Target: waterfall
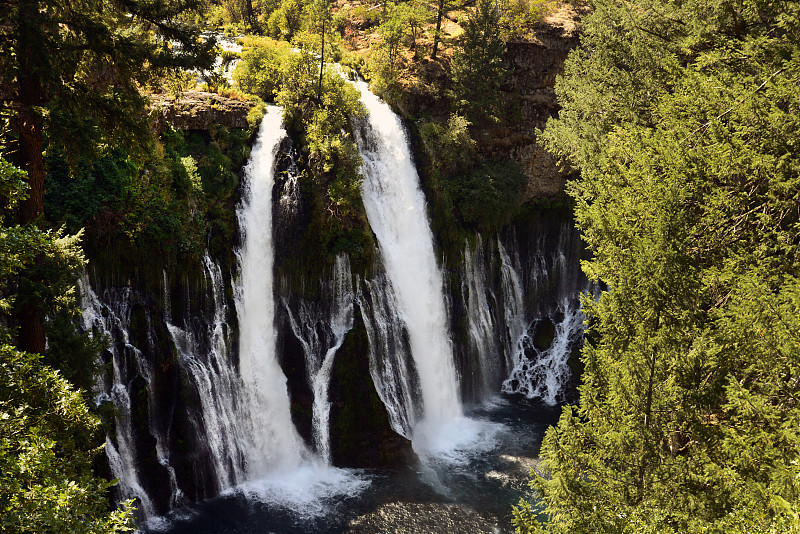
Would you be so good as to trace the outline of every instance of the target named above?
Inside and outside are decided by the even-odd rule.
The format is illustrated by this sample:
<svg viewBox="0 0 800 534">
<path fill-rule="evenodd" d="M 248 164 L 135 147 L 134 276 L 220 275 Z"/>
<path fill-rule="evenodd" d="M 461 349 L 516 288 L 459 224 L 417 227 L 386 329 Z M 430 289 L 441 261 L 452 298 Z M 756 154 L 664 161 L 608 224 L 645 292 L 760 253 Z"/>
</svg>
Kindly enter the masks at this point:
<svg viewBox="0 0 800 534">
<path fill-rule="evenodd" d="M 111 359 L 111 372 L 109 377 L 101 373 L 96 382 L 95 401 L 98 406 L 110 401 L 115 407 L 114 420 L 115 432 L 106 436 L 106 452 L 112 474 L 119 482 L 118 491 L 123 498 L 138 498 L 138 506 L 145 515 L 150 516 L 155 513 L 155 506 L 145 490 L 137 466 L 132 420 L 132 409 L 129 387 L 133 377 L 129 376 L 128 369 L 143 368 L 146 374 L 149 367 L 147 360 L 141 357 L 141 352 L 131 344 L 128 333 L 130 322 L 129 289 L 113 300 L 116 307 L 105 306 L 98 298 L 89 284 L 88 278 L 85 274 L 79 281 L 82 303 L 82 327 L 94 335 L 107 335 L 122 338 L 122 344 L 112 344 L 108 349 Z"/>
<path fill-rule="evenodd" d="M 364 82 L 357 82 L 361 97 L 370 115 L 356 132 L 356 139 L 363 162 L 364 180 L 362 188 L 362 197 L 369 222 L 378 240 L 380 252 L 402 318 L 407 329 L 411 352 L 419 379 L 423 418 L 428 428 L 433 429 L 459 418 L 462 414 L 452 348 L 448 334 L 448 318 L 446 313 L 442 274 L 437 265 L 433 245 L 433 237 L 427 220 L 425 200 L 419 185 L 419 179 L 411 158 L 407 139 L 399 119 L 388 106 L 371 93 Z"/>
<path fill-rule="evenodd" d="M 487 281 L 487 263 L 486 252 L 480 235 L 477 235 L 474 251 L 468 242 L 465 248 L 463 259 L 464 273 L 461 292 L 465 296 L 468 325 L 468 338 L 471 357 L 469 361 L 476 391 L 473 393 L 477 400 L 490 399 L 498 394 L 504 368 L 502 354 L 501 338 L 497 334 L 497 321 L 493 313 L 497 306 L 495 295 Z"/>
<path fill-rule="evenodd" d="M 177 327 L 167 315 L 166 325 L 176 349 L 179 364 L 194 387 L 201 406 L 200 412 L 193 416 L 196 434 L 204 437 L 204 444 L 214 470 L 216 492 L 222 491 L 244 480 L 244 450 L 246 441 L 237 422 L 240 402 L 241 382 L 231 359 L 231 340 L 227 329 L 228 306 L 224 291 L 224 282 L 220 268 L 207 254 L 203 259 L 204 272 L 213 302 L 214 315 L 208 327 L 198 332 L 189 323 Z M 168 290 L 165 290 L 164 309 L 169 309 Z"/>
<path fill-rule="evenodd" d="M 393 289 L 385 274 L 380 274 L 373 279 L 364 282 L 364 287 L 358 294 L 358 300 L 369 343 L 370 374 L 379 396 L 386 407 L 392 429 L 399 434 L 410 439 L 413 434 L 412 430 L 420 416 L 421 408 L 415 394 L 418 389 L 419 380 L 412 362 L 406 356 L 411 351 L 406 330 L 399 327 L 403 322 L 402 313 L 398 306 Z"/>
<path fill-rule="evenodd" d="M 244 396 L 241 419 L 241 424 L 245 426 L 247 439 L 246 468 L 248 479 L 260 478 L 276 468 L 289 469 L 299 467 L 306 450 L 305 444 L 298 434 L 291 419 L 290 403 L 285 376 L 279 364 L 276 352 L 272 229 L 272 192 L 274 181 L 274 160 L 280 141 L 286 134 L 282 127 L 282 117 L 280 109 L 271 107 L 262 121 L 256 142 L 245 170 L 246 177 L 242 202 L 237 211 L 240 227 L 243 234 L 241 249 L 237 253 L 239 264 L 239 279 L 236 289 L 236 306 L 239 322 L 239 364 Z"/>
<path fill-rule="evenodd" d="M 343 253 L 337 256 L 329 280 L 320 280 L 322 293 L 321 304 L 317 306 L 305 300 L 301 300 L 294 311 L 287 298 L 284 298 L 284 305 L 292 332 L 302 346 L 306 362 L 307 378 L 313 394 L 312 419 L 312 431 L 316 450 L 326 464 L 331 463 L 329 416 L 330 412 L 329 390 L 331 374 L 336 353 L 342 345 L 346 335 L 353 327 L 353 310 L 355 297 L 353 288 L 349 257 Z"/>
<path fill-rule="evenodd" d="M 576 248 L 574 230 L 565 223 L 559 230 L 556 246 L 550 247 L 543 241 L 539 242 L 533 257 L 528 259 L 528 293 L 539 295 L 549 291 L 555 294 L 556 304 L 546 317 L 528 317 L 526 313 L 526 286 L 523 280 L 519 258 L 509 253 L 498 239 L 498 245 L 501 261 L 502 287 L 505 306 L 505 320 L 509 336 L 506 340 L 506 358 L 511 372 L 501 386 L 504 393 L 521 394 L 530 399 L 539 399 L 550 405 L 554 405 L 563 398 L 564 388 L 571 375 L 568 360 L 574 348 L 580 343 L 583 334 L 585 317 L 581 311 L 578 293 L 592 289 L 587 280 L 573 274 L 577 257 L 573 254 Z M 547 346 L 537 346 L 536 339 L 537 334 L 542 335 L 548 341 Z"/>
</svg>

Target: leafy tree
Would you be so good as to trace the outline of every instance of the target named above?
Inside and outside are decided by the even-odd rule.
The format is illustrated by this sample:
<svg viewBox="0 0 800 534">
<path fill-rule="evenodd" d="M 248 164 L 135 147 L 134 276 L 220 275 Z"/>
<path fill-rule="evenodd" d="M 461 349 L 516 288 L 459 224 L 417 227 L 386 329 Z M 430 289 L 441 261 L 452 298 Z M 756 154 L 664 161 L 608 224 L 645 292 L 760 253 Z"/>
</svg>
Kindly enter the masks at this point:
<svg viewBox="0 0 800 534">
<path fill-rule="evenodd" d="M 234 80 L 242 90 L 268 101 L 274 100 L 283 72 L 284 66 L 292 52 L 287 42 L 275 41 L 268 38 L 262 38 L 248 37 L 245 41 L 241 60 L 237 65 L 233 75 Z"/>
<path fill-rule="evenodd" d="M 44 365 L 42 356 L 19 352 L 9 345 L 10 331 L 3 325 L 0 332 L 0 532 L 19 533 L 107 533 L 133 530 L 129 510 L 109 511 L 108 490 L 113 484 L 92 475 L 92 461 L 100 451 L 99 421 L 90 414 L 82 396 L 57 372 Z M 25 173 L 0 158 L 0 195 L 4 201 L 4 210 L 0 217 L 0 286 L 2 290 L 0 313 L 7 315 L 16 304 L 19 273 L 39 256 L 47 254 L 50 286 L 36 289 L 38 296 L 49 303 L 47 307 L 53 315 L 65 315 L 77 309 L 72 291 L 76 270 L 84 265 L 77 238 L 45 232 L 33 225 L 8 225 L 8 219 L 26 195 Z M 76 372 L 63 362 L 57 362 L 67 369 Z"/>
<path fill-rule="evenodd" d="M 431 163 L 431 167 L 438 175 L 447 176 L 459 171 L 463 171 L 470 166 L 475 155 L 475 142 L 471 139 L 469 131 L 470 123 L 464 117 L 454 114 L 448 118 L 447 122 L 427 121 L 420 122 L 419 129 L 422 146 Z"/>
<path fill-rule="evenodd" d="M 533 478 L 549 521 L 539 525 L 535 509 L 523 503 L 515 513 L 518 532 L 795 532 L 800 530 L 800 436 L 797 374 L 800 370 L 798 306 L 800 295 L 800 160 L 797 156 L 800 67 L 800 7 L 797 3 L 721 2 L 712 5 L 644 0 L 627 4 L 599 1 L 586 21 L 583 47 L 571 56 L 557 87 L 563 108 L 544 133 L 549 148 L 582 173 L 568 188 L 576 203 L 576 221 L 594 257 L 583 266 L 589 276 L 609 286 L 597 302 L 585 301 L 591 329 L 582 357 L 585 367 L 578 406 L 565 408 L 558 425 L 548 431 L 542 447 L 543 473 Z"/>
<path fill-rule="evenodd" d="M 147 137 L 145 103 L 139 88 L 167 70 L 175 68 L 208 67 L 212 61 L 213 41 L 202 42 L 177 16 L 198 5 L 194 0 L 168 3 L 131 0 L 90 0 L 79 2 L 64 2 L 56 0 L 13 0 L 0 3 L 0 18 L 5 22 L 0 28 L 0 93 L 3 111 L 8 117 L 17 142 L 14 157 L 18 165 L 27 172 L 28 196 L 20 205 L 20 220 L 23 224 L 36 221 L 44 211 L 45 149 L 43 131 L 47 128 L 49 142 L 56 146 L 67 146 L 71 155 L 76 155 L 87 144 L 85 134 L 91 135 L 97 128 L 130 141 Z M 43 353 L 45 346 L 44 333 L 41 322 L 43 310 L 31 307 L 18 318 L 20 325 L 19 346 L 30 352 Z M 180 47 L 173 47 L 172 42 L 180 43 Z"/>
<path fill-rule="evenodd" d="M 303 13 L 304 5 L 302 0 L 281 0 L 279 7 L 273 11 L 269 17 L 267 25 L 269 34 L 273 38 L 290 41 L 301 28 L 303 21 Z"/>
<path fill-rule="evenodd" d="M 464 32 L 459 38 L 451 67 L 452 89 L 451 94 L 454 108 L 472 121 L 491 117 L 498 113 L 497 105 L 500 93 L 500 87 L 506 76 L 504 61 L 505 46 L 501 40 L 496 10 L 492 0 L 479 0 L 474 11 L 467 20 L 464 26 Z"/>
</svg>

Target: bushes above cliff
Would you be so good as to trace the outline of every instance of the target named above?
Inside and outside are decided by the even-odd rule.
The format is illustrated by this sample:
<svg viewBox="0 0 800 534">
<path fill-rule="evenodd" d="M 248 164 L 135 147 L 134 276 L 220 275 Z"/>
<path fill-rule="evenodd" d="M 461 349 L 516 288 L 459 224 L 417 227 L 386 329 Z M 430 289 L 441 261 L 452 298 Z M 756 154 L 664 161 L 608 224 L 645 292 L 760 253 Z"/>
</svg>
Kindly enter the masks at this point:
<svg viewBox="0 0 800 534">
<path fill-rule="evenodd" d="M 99 145 L 96 157 L 81 159 L 73 165 L 68 164 L 64 155 L 53 149 L 48 159 L 47 192 L 45 199 L 45 215 L 51 221 L 65 225 L 71 233 L 86 227 L 86 247 L 90 255 L 110 245 L 134 248 L 148 255 L 177 263 L 191 258 L 198 259 L 209 245 L 222 251 L 228 249 L 235 230 L 233 209 L 238 181 L 237 172 L 249 156 L 248 131 L 218 128 L 207 133 L 167 131 L 145 156 L 133 156 L 123 149 Z"/>
<path fill-rule="evenodd" d="M 356 256 L 365 254 L 370 247 L 371 238 L 360 196 L 360 172 L 361 160 L 351 132 L 350 120 L 363 116 L 365 112 L 357 91 L 333 66 L 320 64 L 320 58 L 313 53 L 314 46 L 319 46 L 310 35 L 304 34 L 295 39 L 301 49 L 289 49 L 288 44 L 267 38 L 246 40 L 241 62 L 234 75 L 241 87 L 265 99 L 272 99 L 282 107 L 285 127 L 292 138 L 299 142 L 301 157 L 301 189 L 306 192 L 312 206 L 312 223 L 305 237 L 309 254 L 327 259 L 333 258 L 338 252 L 345 251 Z"/>
</svg>

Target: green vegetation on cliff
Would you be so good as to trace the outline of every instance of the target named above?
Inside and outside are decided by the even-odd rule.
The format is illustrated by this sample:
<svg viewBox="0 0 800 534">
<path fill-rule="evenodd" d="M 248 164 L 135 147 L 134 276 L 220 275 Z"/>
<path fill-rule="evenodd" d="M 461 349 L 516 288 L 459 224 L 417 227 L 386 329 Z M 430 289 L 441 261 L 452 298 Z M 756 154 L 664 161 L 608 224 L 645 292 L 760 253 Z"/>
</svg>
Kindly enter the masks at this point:
<svg viewBox="0 0 800 534">
<path fill-rule="evenodd" d="M 800 7 L 797 2 L 724 1 L 704 3 L 638 1 L 625 4 L 597 0 L 587 20 L 581 48 L 572 54 L 557 88 L 563 109 L 544 131 L 550 149 L 582 173 L 568 190 L 575 200 L 577 223 L 594 257 L 583 266 L 588 275 L 609 285 L 598 301 L 584 302 L 591 321 L 590 341 L 583 350 L 584 372 L 578 406 L 565 407 L 559 424 L 548 431 L 542 449 L 542 472 L 531 482 L 542 498 L 547 523 L 536 523 L 535 510 L 523 503 L 516 513 L 517 532 L 797 532 L 800 528 L 800 409 L 797 380 L 800 369 L 800 167 L 797 133 L 800 129 Z"/>
<path fill-rule="evenodd" d="M 45 231 L 32 224 L 16 225 L 9 220 L 28 193 L 24 172 L 0 158 L 0 196 L 4 203 L 0 215 L 0 285 L 2 292 L 0 303 L 0 516 L 0 533 L 46 533 L 81 532 L 97 534 L 132 530 L 129 511 L 109 511 L 107 493 L 113 483 L 93 475 L 93 460 L 103 449 L 98 419 L 90 413 L 82 393 L 73 384 L 90 387 L 99 346 L 86 337 L 76 335 L 67 320 L 79 312 L 73 289 L 74 282 L 85 263 L 80 248 L 80 237 Z M 50 347 L 45 356 L 20 352 L 11 344 L 14 332 L 8 326 L 20 308 L 36 310 L 54 319 L 45 323 Z"/>
</svg>

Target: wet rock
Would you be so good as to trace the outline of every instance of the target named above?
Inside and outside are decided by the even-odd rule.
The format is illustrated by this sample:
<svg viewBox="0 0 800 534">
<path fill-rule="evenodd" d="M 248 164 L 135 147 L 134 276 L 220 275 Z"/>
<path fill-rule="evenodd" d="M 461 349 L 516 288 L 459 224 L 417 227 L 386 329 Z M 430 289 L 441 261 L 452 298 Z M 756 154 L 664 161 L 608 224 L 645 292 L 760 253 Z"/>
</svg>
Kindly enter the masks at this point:
<svg viewBox="0 0 800 534">
<path fill-rule="evenodd" d="M 478 513 L 462 506 L 450 504 L 415 503 L 397 502 L 383 505 L 373 512 L 359 517 L 351 522 L 347 534 L 413 534 L 439 532 L 451 534 L 493 534 L 502 532 L 495 521 L 485 518 Z"/>
</svg>

